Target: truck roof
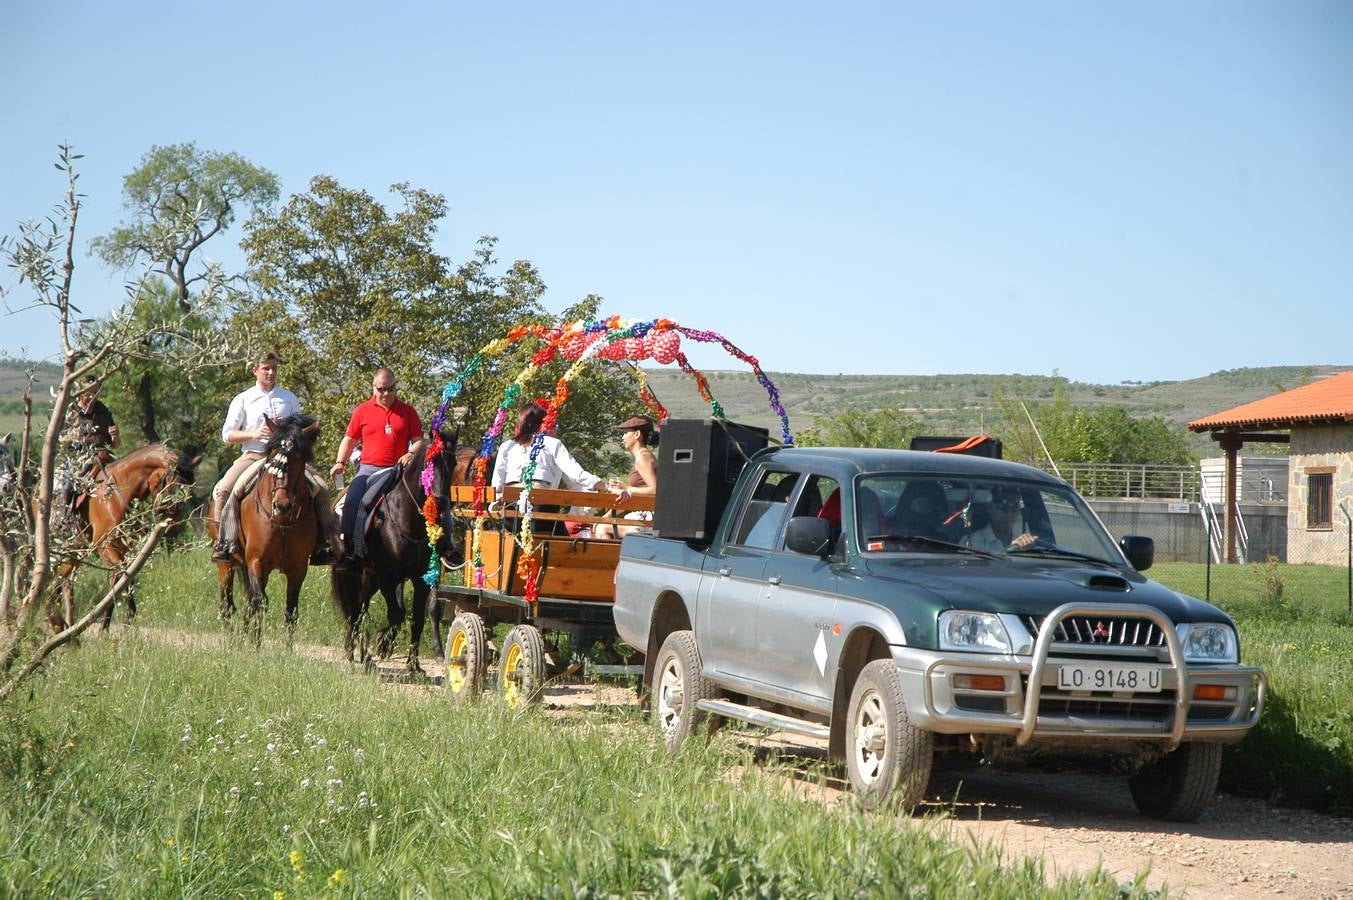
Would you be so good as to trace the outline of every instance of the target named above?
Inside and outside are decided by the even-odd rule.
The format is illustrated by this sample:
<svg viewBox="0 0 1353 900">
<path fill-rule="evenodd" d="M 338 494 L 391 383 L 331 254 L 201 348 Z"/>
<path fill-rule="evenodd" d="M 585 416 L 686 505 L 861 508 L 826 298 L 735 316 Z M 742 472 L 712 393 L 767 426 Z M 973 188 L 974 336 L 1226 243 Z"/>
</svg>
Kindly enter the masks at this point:
<svg viewBox="0 0 1353 900">
<path fill-rule="evenodd" d="M 850 469 L 856 474 L 887 471 L 945 474 L 976 478 L 1012 478 L 1064 486 L 1064 481 L 1033 467 L 1009 461 L 962 454 L 891 449 L 827 447 L 781 447 L 764 451 L 755 457 L 759 461 L 763 459 L 795 466 L 814 463 L 826 463 Z"/>
</svg>

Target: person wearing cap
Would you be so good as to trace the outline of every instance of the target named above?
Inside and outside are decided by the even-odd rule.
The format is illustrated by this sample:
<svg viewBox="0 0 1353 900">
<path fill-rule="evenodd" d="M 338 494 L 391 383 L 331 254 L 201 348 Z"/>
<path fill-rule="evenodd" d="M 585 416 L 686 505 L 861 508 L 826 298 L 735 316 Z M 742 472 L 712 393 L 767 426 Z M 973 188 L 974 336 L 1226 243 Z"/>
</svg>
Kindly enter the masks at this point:
<svg viewBox="0 0 1353 900">
<path fill-rule="evenodd" d="M 67 410 L 67 428 L 59 437 L 59 442 L 67 447 L 71 454 L 80 460 L 78 470 L 82 478 L 89 478 L 101 471 L 102 467 L 113 460 L 111 449 L 119 443 L 119 430 L 109 409 L 98 397 L 101 386 L 100 380 L 92 376 L 85 380 L 73 404 Z M 76 462 L 68 460 L 57 469 L 54 495 L 66 498 L 66 507 L 71 507 L 75 499 L 75 480 Z"/>
<path fill-rule="evenodd" d="M 281 359 L 275 352 L 268 350 L 257 353 L 251 369 L 257 383 L 232 398 L 221 432 L 222 441 L 240 446 L 242 452 L 213 488 L 213 516 L 218 523 L 218 533 L 211 558 L 218 562 L 229 562 L 238 551 L 238 498 L 233 496 L 233 489 L 243 473 L 262 458 L 271 432 L 268 422 L 303 413 L 301 403 L 293 393 L 277 385 L 277 374 Z M 337 533 L 327 484 L 307 467 L 320 534 L 311 563 L 322 565 L 332 562 Z"/>
<path fill-rule="evenodd" d="M 651 448 L 657 444 L 658 437 L 654 422 L 649 416 L 633 416 L 615 426 L 622 434 L 622 447 L 633 456 L 633 464 L 626 483 L 613 484 L 612 488 L 622 492 L 622 501 L 630 495 L 655 495 L 657 488 L 657 464 L 655 455 Z M 599 537 L 620 537 L 640 526 L 621 526 L 615 527 L 603 525 L 596 531 Z M 647 511 L 632 511 L 623 518 L 651 522 L 652 514 Z"/>
<path fill-rule="evenodd" d="M 98 378 L 90 377 L 85 382 L 68 413 L 70 426 L 60 439 L 74 451 L 101 451 L 105 454 L 119 443 L 119 430 L 109 409 L 98 397 L 102 386 Z"/>
</svg>

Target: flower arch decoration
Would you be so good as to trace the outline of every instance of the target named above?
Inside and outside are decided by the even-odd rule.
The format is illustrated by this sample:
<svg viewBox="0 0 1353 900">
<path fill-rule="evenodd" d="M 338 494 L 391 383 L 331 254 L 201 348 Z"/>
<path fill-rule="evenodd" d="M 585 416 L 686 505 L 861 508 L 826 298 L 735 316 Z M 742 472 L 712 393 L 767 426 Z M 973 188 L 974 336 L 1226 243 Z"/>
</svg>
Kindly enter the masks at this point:
<svg viewBox="0 0 1353 900">
<path fill-rule="evenodd" d="M 522 474 L 524 507 L 517 538 L 519 546 L 518 573 L 525 586 L 525 600 L 533 603 L 537 600 L 539 563 L 535 558 L 530 497 L 534 468 L 546 434 L 555 426 L 560 411 L 568 400 L 570 382 L 598 357 L 615 361 L 651 359 L 663 365 L 674 363 L 694 380 L 699 394 L 710 405 L 712 417 L 725 418 L 724 409 L 713 396 L 706 376 L 692 365 L 680 348 L 682 336 L 701 343 L 717 343 L 732 356 L 747 363 L 767 392 L 771 408 L 780 419 L 783 444 L 793 446 L 793 438 L 777 388 L 755 359 L 717 332 L 683 327 L 671 319 L 627 320 L 614 316 L 601 320 L 580 320 L 565 326 L 528 325 L 515 327 L 480 349 L 444 390 L 431 424 L 434 435 L 445 422 L 452 403 L 487 360 L 529 336 L 544 343 L 532 356 L 530 363 L 507 385 L 491 426 L 486 430 L 472 467 L 474 524 L 471 533 L 472 552 L 464 572 L 466 586 L 483 587 L 484 576 L 481 552 L 482 533 L 487 514 L 486 494 L 488 462 L 494 454 L 511 408 L 520 401 L 522 393 L 538 370 L 560 355 L 573 363 L 556 382 L 552 395 L 543 399 L 547 415 L 532 443 L 528 463 Z M 639 383 L 641 400 L 663 421 L 668 415 L 649 387 L 642 369 L 634 368 L 632 373 Z M 429 542 L 435 544 L 442 534 L 436 519 L 435 500 L 425 505 Z M 443 449 L 440 439 L 434 439 L 422 477 L 425 489 L 431 494 L 432 461 Z M 435 589 L 441 581 L 440 561 L 434 553 L 424 580 Z"/>
</svg>

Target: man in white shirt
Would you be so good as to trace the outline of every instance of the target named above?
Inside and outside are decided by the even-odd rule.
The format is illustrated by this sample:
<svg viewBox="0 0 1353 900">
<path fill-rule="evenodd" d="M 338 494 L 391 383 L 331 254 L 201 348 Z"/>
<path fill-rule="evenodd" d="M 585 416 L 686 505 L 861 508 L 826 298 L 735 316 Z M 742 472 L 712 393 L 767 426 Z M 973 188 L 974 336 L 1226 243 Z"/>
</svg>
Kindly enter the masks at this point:
<svg viewBox="0 0 1353 900">
<path fill-rule="evenodd" d="M 262 351 L 255 358 L 252 371 L 256 379 L 255 385 L 235 396 L 230 404 L 221 433 L 223 442 L 242 446 L 242 454 L 224 474 L 213 489 L 213 517 L 218 521 L 218 534 L 212 558 L 218 562 L 228 562 L 238 550 L 238 503 L 232 496 L 232 489 L 245 470 L 262 458 L 271 431 L 264 416 L 275 421 L 302 412 L 300 401 L 293 393 L 276 385 L 280 359 L 274 351 Z M 312 562 L 319 565 L 331 562 L 336 529 L 327 486 L 317 476 L 311 475 L 310 480 L 320 532 Z"/>
</svg>

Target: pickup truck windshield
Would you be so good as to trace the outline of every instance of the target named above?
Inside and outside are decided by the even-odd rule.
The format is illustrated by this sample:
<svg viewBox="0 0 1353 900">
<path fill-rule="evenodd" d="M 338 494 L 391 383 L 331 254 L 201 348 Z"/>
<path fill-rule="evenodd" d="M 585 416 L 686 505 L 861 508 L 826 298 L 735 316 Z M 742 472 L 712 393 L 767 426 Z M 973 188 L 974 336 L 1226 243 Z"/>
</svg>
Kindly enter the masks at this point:
<svg viewBox="0 0 1353 900">
<path fill-rule="evenodd" d="M 1003 557 L 1030 551 L 1043 551 L 1040 556 L 1093 559 L 1121 566 L 1124 561 L 1121 553 L 1082 499 L 1068 488 L 997 480 L 975 480 L 931 474 L 890 473 L 861 476 L 854 487 L 855 525 L 862 552 L 926 551 L 928 541 L 955 544 Z"/>
</svg>

